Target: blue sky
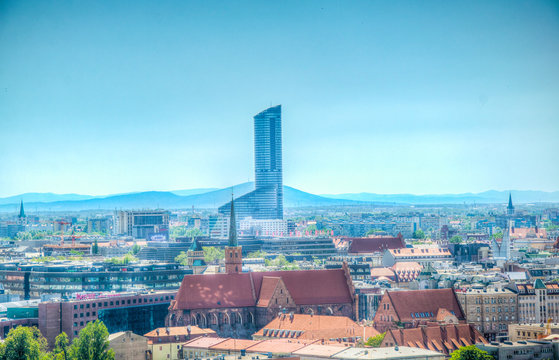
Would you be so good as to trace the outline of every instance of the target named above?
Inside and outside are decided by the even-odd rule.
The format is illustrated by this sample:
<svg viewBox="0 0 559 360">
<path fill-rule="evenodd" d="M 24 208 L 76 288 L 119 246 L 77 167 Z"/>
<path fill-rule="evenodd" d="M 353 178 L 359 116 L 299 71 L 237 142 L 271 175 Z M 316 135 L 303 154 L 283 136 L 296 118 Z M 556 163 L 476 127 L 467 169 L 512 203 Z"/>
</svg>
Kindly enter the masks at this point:
<svg viewBox="0 0 559 360">
<path fill-rule="evenodd" d="M 0 2 L 0 196 L 31 192 L 104 194 L 145 190 L 166 190 L 226 186 L 254 179 L 252 116 L 272 104 L 283 104 L 284 183 L 314 193 L 374 192 L 379 193 L 451 193 L 514 189 L 559 190 L 559 3 L 555 1 L 245 1 L 5 1 Z"/>
</svg>

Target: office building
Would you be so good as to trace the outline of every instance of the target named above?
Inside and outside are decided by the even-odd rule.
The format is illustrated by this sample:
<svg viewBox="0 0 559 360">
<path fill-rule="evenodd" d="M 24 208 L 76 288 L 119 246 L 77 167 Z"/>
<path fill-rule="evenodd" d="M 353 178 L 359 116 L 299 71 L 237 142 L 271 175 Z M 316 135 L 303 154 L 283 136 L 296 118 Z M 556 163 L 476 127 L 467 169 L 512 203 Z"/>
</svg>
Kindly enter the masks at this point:
<svg viewBox="0 0 559 360">
<path fill-rule="evenodd" d="M 240 220 L 250 216 L 254 219 L 283 219 L 283 191 L 282 168 L 282 144 L 281 121 L 281 104 L 267 109 L 254 116 L 255 172 L 255 190 L 235 199 L 237 216 Z M 229 216 L 230 202 L 219 208 L 219 213 Z"/>
<path fill-rule="evenodd" d="M 55 339 L 62 331 L 66 333 L 70 340 L 78 336 L 79 332 L 90 322 L 101 319 L 111 334 L 122 331 L 131 331 L 137 334 L 144 334 L 155 328 L 164 326 L 164 320 L 171 302 L 175 297 L 177 291 L 154 291 L 141 293 L 106 293 L 76 294 L 76 298 L 69 300 L 53 300 L 40 303 L 38 312 L 39 316 L 39 329 L 51 347 L 54 345 Z"/>
<path fill-rule="evenodd" d="M 157 240 L 164 240 L 168 239 L 169 219 L 169 211 L 163 210 L 143 210 L 141 211 L 117 211 L 115 215 L 115 226 L 117 234 L 131 236 L 136 239 Z"/>
<path fill-rule="evenodd" d="M 162 290 L 179 288 L 184 275 L 191 274 L 192 270 L 186 269 L 177 263 L 137 263 L 125 265 L 118 265 L 109 263 L 63 262 L 40 264 L 34 263 L 30 264 L 14 262 L 10 263 L 4 263 L 0 265 L 0 281 L 7 293 L 21 295 L 24 299 L 37 298 L 45 294 L 68 297 L 77 292 L 115 291 L 120 292 L 132 289 L 153 289 Z"/>
</svg>

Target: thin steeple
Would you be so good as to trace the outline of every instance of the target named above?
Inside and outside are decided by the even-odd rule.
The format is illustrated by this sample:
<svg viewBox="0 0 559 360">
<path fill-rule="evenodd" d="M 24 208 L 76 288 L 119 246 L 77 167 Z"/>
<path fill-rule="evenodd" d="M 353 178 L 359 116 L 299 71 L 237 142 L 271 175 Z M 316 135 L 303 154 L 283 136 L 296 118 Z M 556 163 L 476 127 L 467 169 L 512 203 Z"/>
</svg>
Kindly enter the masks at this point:
<svg viewBox="0 0 559 360">
<path fill-rule="evenodd" d="M 231 247 L 237 247 L 238 245 L 237 237 L 236 220 L 234 209 L 234 198 L 232 193 L 231 207 L 230 212 L 230 217 L 229 238 L 229 242 L 228 246 Z"/>
<path fill-rule="evenodd" d="M 509 215 L 513 215 L 514 213 L 514 207 L 512 201 L 512 196 L 510 191 L 509 194 L 509 200 L 507 208 L 507 214 Z"/>
<path fill-rule="evenodd" d="M 21 200 L 20 207 L 19 215 L 18 216 L 20 219 L 25 218 L 24 206 L 23 205 L 23 200 Z"/>
</svg>

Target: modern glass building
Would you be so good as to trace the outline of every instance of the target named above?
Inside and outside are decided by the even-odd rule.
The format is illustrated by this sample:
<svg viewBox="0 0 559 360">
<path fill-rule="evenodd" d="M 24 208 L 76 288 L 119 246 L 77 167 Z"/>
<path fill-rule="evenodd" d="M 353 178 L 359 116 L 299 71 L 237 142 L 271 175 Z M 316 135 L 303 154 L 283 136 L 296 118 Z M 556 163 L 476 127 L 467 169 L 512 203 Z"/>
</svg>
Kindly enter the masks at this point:
<svg viewBox="0 0 559 360">
<path fill-rule="evenodd" d="M 234 200 L 238 220 L 248 217 L 255 219 L 283 219 L 283 192 L 282 169 L 282 143 L 281 120 L 281 104 L 267 109 L 254 116 L 255 172 L 255 190 Z M 229 215 L 230 202 L 218 208 L 221 214 Z"/>
</svg>

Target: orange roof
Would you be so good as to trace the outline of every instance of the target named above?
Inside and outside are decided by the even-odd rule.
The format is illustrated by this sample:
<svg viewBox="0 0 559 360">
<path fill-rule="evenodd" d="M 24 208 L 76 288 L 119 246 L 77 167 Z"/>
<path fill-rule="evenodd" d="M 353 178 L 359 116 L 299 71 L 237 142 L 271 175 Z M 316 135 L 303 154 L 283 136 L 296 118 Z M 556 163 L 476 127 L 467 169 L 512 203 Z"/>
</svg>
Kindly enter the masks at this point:
<svg viewBox="0 0 559 360">
<path fill-rule="evenodd" d="M 207 337 L 201 336 L 203 337 L 198 337 L 183 344 L 182 347 L 186 348 L 207 349 L 214 345 L 218 344 L 226 340 L 227 339 L 215 337 Z"/>
<path fill-rule="evenodd" d="M 257 306 L 262 307 L 267 307 L 281 279 L 280 277 L 273 277 L 265 276 L 263 278 L 260 293 L 260 297 L 257 303 Z"/>
<path fill-rule="evenodd" d="M 372 327 L 361 326 L 347 317 L 341 316 L 314 315 L 302 314 L 285 314 L 277 317 L 253 335 L 255 337 L 279 338 L 302 339 L 312 340 L 323 339 L 362 338 L 364 333 L 366 338 L 378 335 L 378 331 Z"/>
<path fill-rule="evenodd" d="M 307 342 L 288 340 L 283 340 L 275 339 L 273 340 L 265 340 L 258 343 L 246 349 L 247 352 L 275 353 L 291 353 L 302 348 L 312 342 Z"/>
<path fill-rule="evenodd" d="M 387 250 L 396 258 L 401 257 L 412 257 L 433 256 L 451 256 L 451 252 L 447 249 L 437 248 L 403 248 L 401 249 L 391 249 Z"/>
<path fill-rule="evenodd" d="M 382 276 L 390 278 L 395 276 L 394 271 L 393 271 L 389 268 L 385 267 L 381 267 L 379 268 L 372 268 L 371 271 L 371 277 L 374 278 L 380 277 Z"/>
<path fill-rule="evenodd" d="M 259 343 L 261 341 L 242 339 L 234 339 L 230 338 L 209 347 L 213 350 L 232 350 L 234 351 L 239 350 L 246 349 L 250 347 Z"/>
</svg>

